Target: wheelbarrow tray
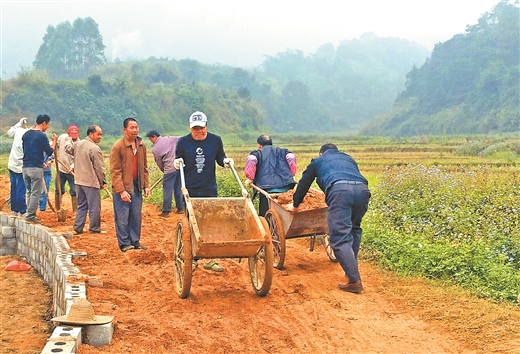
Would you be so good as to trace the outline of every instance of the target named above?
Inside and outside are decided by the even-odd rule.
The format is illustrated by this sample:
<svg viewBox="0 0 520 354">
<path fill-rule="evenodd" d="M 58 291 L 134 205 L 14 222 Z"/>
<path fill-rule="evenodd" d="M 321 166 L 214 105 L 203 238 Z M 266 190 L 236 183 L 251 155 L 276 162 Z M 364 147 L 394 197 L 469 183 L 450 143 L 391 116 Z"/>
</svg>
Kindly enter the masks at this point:
<svg viewBox="0 0 520 354">
<path fill-rule="evenodd" d="M 270 208 L 276 211 L 280 217 L 286 239 L 292 238 L 303 237 L 313 235 L 328 234 L 327 213 L 328 207 L 324 207 L 315 209 L 298 211 L 294 213 L 287 211 L 283 206 L 279 204 L 272 198 L 270 201 Z"/>
<path fill-rule="evenodd" d="M 192 238 L 192 253 L 195 258 L 242 258 L 255 256 L 260 247 L 271 242 L 266 231 L 265 231 L 250 199 L 243 198 L 189 198 L 186 202 Z"/>
</svg>

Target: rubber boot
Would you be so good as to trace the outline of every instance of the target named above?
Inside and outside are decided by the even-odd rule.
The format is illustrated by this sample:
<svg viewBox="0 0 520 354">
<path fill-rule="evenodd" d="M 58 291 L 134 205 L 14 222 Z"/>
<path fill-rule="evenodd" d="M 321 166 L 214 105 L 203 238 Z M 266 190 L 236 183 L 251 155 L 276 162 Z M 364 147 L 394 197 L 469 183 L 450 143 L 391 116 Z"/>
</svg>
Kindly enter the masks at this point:
<svg viewBox="0 0 520 354">
<path fill-rule="evenodd" d="M 61 210 L 60 199 L 58 194 L 55 194 L 55 206 L 56 210 Z"/>
<path fill-rule="evenodd" d="M 78 208 L 78 204 L 77 197 L 75 196 L 71 196 L 72 208 L 73 212 L 76 212 L 77 208 Z"/>
</svg>

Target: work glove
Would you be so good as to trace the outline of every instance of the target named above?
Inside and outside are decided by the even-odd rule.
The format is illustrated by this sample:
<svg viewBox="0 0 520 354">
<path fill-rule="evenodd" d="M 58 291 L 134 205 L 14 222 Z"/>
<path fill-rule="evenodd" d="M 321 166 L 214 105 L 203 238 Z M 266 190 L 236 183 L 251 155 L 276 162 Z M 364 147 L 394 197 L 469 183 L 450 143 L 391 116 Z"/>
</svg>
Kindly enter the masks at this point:
<svg viewBox="0 0 520 354">
<path fill-rule="evenodd" d="M 244 186 L 251 187 L 252 181 L 250 179 L 246 179 L 244 183 L 246 185 Z"/>
<path fill-rule="evenodd" d="M 183 158 L 178 158 L 174 160 L 174 168 L 178 170 L 180 169 L 181 165 L 181 163 L 184 167 L 184 163 Z"/>
<path fill-rule="evenodd" d="M 225 167 L 229 167 L 230 165 L 234 165 L 234 160 L 231 158 L 225 158 L 224 157 L 223 162 L 225 166 Z"/>
<path fill-rule="evenodd" d="M 19 122 L 21 126 L 27 125 L 27 119 L 26 117 L 22 117 Z"/>
</svg>

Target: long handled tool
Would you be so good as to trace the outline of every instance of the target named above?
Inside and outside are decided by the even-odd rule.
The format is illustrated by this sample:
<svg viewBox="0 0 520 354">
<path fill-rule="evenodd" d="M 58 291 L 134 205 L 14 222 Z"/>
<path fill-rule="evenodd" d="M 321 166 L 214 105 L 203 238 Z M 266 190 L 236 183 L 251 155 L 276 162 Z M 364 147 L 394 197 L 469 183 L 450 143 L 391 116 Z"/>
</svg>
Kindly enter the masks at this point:
<svg viewBox="0 0 520 354">
<path fill-rule="evenodd" d="M 0 200 L 0 211 L 2 211 L 5 205 L 9 203 L 10 201 L 10 197 L 6 198 L 2 198 L 2 200 Z"/>
<path fill-rule="evenodd" d="M 63 223 L 66 219 L 66 211 L 62 209 L 61 210 L 62 200 L 62 193 L 61 188 L 60 173 L 58 165 L 58 163 L 56 163 L 56 183 L 58 191 L 58 198 L 56 199 L 58 211 L 57 213 L 58 215 L 58 221 Z M 58 160 L 58 149 L 60 149 L 56 146 L 54 153 L 55 155 L 55 159 Z"/>
<path fill-rule="evenodd" d="M 158 180 L 154 182 L 150 188 L 150 192 L 163 180 L 163 176 L 161 176 Z"/>
<path fill-rule="evenodd" d="M 43 188 L 45 193 L 47 197 L 47 202 L 49 206 L 54 213 L 57 213 L 56 210 L 52 204 L 50 200 L 49 194 L 47 188 L 47 187 L 44 180 L 43 181 Z"/>
</svg>

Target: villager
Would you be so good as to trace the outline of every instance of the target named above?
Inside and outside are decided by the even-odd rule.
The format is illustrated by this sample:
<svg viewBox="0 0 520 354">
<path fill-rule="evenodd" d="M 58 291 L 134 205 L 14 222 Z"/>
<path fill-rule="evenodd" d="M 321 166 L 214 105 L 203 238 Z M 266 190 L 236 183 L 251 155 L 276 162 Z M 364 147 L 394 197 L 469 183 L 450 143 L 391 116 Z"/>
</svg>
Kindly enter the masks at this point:
<svg viewBox="0 0 520 354">
<path fill-rule="evenodd" d="M 247 156 L 244 171 L 246 178 L 246 185 L 252 182 L 263 190 L 268 193 L 283 193 L 288 191 L 294 187 L 296 183 L 293 177 L 297 171 L 296 156 L 287 149 L 273 146 L 271 136 L 262 133 L 257 140 L 257 150 L 253 151 Z M 260 193 L 259 198 L 259 215 L 264 217 L 269 207 L 267 197 Z"/>
<path fill-rule="evenodd" d="M 368 188 L 368 182 L 361 174 L 357 164 L 351 156 L 338 150 L 337 146 L 333 144 L 324 144 L 320 150 L 320 156 L 312 160 L 303 173 L 293 196 L 293 204 L 288 206 L 288 210 L 293 212 L 297 211 L 299 206 L 314 180 L 325 194 L 328 207 L 327 218 L 331 246 L 348 279 L 348 283 L 338 285 L 339 289 L 349 292 L 356 293 L 363 291 L 362 281 L 359 273 L 357 260 L 362 234 L 361 221 L 367 210 L 371 194 Z"/>
<path fill-rule="evenodd" d="M 141 216 L 143 191 L 145 197 L 149 197 L 150 194 L 146 147 L 139 135 L 139 127 L 136 118 L 129 117 L 124 120 L 123 125 L 123 137 L 116 142 L 113 146 L 110 155 L 110 169 L 113 197 L 114 214 L 116 227 L 116 233 L 121 251 L 125 252 L 132 249 L 148 249 L 140 243 L 142 215 Z"/>
<path fill-rule="evenodd" d="M 8 130 L 7 135 L 13 139 L 8 161 L 8 166 L 10 181 L 10 201 L 12 214 L 21 216 L 26 213 L 27 209 L 26 198 L 26 189 L 22 173 L 23 161 L 23 156 L 22 137 L 28 129 L 27 126 L 27 117 L 22 117 L 17 123 Z"/>
<path fill-rule="evenodd" d="M 30 129 L 22 136 L 23 156 L 23 166 L 22 171 L 24 180 L 28 195 L 28 200 L 27 213 L 25 220 L 31 223 L 39 223 L 36 217 L 36 213 L 41 195 L 43 177 L 44 153 L 50 156 L 53 154 L 57 139 L 56 134 L 52 134 L 52 143 L 50 144 L 45 132 L 50 127 L 50 116 L 43 114 L 37 117 L 35 126 Z"/>
<path fill-rule="evenodd" d="M 81 234 L 86 223 L 87 211 L 90 219 L 89 226 L 89 233 L 101 233 L 101 201 L 100 190 L 106 186 L 105 165 L 103 155 L 101 149 L 98 145 L 102 138 L 102 129 L 96 125 L 92 125 L 87 128 L 87 134 L 86 138 L 73 144 L 69 141 L 66 142 L 66 152 L 74 154 L 75 170 L 75 182 L 77 189 L 77 194 L 78 206 L 73 227 L 75 234 Z"/>
<path fill-rule="evenodd" d="M 48 192 L 50 189 L 50 185 L 52 178 L 52 163 L 54 159 L 53 155 L 49 156 L 44 152 L 44 159 L 45 161 L 43 167 L 43 183 L 45 184 L 45 188 L 42 188 L 40 200 L 39 201 L 40 211 L 45 211 L 47 204 Z"/>
<path fill-rule="evenodd" d="M 189 119 L 190 133 L 179 140 L 176 151 L 175 168 L 180 170 L 180 163 L 184 164 L 184 169 L 185 183 L 190 197 L 217 197 L 216 168 L 216 163 L 223 167 L 233 163 L 232 159 L 226 157 L 221 137 L 207 131 L 207 117 L 203 112 L 197 111 L 192 114 Z M 225 270 L 212 260 L 204 264 L 204 268 L 210 270 L 220 272 Z M 194 260 L 194 269 L 198 263 Z"/>
<path fill-rule="evenodd" d="M 59 178 L 56 178 L 55 183 L 55 202 L 57 210 L 61 210 L 61 197 L 58 195 L 61 190 L 61 195 L 65 194 L 65 186 L 67 182 L 69 186 L 69 191 L 71 198 L 72 210 L 76 211 L 78 206 L 74 170 L 74 156 L 66 152 L 65 146 L 67 141 L 73 144 L 77 143 L 79 140 L 79 127 L 72 125 L 68 127 L 67 133 L 61 134 L 58 139 L 57 144 L 57 151 L 58 161 L 56 161 L 59 172 Z M 57 185 L 59 180 L 59 186 Z"/>
<path fill-rule="evenodd" d="M 176 149 L 180 136 L 162 136 L 155 130 L 151 130 L 146 135 L 154 146 L 152 152 L 155 161 L 160 170 L 164 173 L 162 182 L 163 186 L 163 201 L 162 212 L 158 215 L 162 217 L 167 217 L 170 215 L 172 208 L 172 194 L 174 196 L 177 214 L 184 214 L 184 208 L 181 190 L 181 184 L 179 172 L 174 165 L 174 161 L 176 157 Z"/>
</svg>

